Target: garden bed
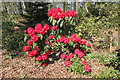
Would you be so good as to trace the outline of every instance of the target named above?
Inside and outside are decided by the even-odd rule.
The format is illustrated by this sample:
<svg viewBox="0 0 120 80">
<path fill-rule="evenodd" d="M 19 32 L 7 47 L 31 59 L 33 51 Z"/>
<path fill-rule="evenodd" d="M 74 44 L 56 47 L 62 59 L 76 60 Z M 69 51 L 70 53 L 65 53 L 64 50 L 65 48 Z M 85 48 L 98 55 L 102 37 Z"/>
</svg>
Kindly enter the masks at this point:
<svg viewBox="0 0 120 80">
<path fill-rule="evenodd" d="M 76 75 L 72 73 L 68 72 L 64 65 L 64 62 L 62 61 L 55 61 L 54 64 L 50 64 L 44 68 L 40 66 L 39 62 L 38 64 L 35 63 L 33 59 L 26 56 L 27 55 L 22 55 L 25 53 L 20 52 L 22 53 L 17 53 L 20 54 L 13 59 L 11 61 L 10 59 L 6 59 L 6 57 L 4 54 L 2 57 L 3 61 L 1 66 L 3 67 L 2 74 L 2 78 L 92 78 L 92 76 L 88 75 Z M 89 62 L 91 62 L 91 75 L 94 75 L 100 73 L 105 66 L 102 64 L 100 64 L 98 60 L 93 59 Z"/>
</svg>

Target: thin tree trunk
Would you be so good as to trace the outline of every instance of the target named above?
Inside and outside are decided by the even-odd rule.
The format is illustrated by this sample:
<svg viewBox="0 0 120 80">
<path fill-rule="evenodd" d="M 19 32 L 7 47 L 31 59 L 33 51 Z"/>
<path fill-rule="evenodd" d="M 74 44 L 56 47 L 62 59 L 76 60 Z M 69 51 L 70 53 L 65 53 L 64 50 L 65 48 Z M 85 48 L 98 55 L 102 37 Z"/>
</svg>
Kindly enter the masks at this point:
<svg viewBox="0 0 120 80">
<path fill-rule="evenodd" d="M 79 4 L 78 0 L 76 0 L 76 10 L 78 14 L 78 10 Z"/>
<path fill-rule="evenodd" d="M 22 5 L 21 2 L 18 2 L 18 10 L 20 15 L 23 15 Z"/>
<path fill-rule="evenodd" d="M 4 2 L 2 3 L 3 9 L 3 14 L 6 15 L 8 14 L 7 7 L 6 3 L 8 2 Z"/>
</svg>

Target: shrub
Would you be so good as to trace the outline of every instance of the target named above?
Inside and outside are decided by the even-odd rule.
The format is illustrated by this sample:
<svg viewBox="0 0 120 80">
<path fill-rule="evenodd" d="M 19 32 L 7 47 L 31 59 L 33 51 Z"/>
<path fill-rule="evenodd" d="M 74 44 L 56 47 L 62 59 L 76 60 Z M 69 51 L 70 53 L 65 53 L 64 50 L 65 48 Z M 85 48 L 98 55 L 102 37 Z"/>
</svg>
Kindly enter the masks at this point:
<svg viewBox="0 0 120 80">
<path fill-rule="evenodd" d="M 111 68 L 106 68 L 102 70 L 102 71 L 99 75 L 95 75 L 94 74 L 95 78 L 100 78 L 104 79 L 109 78 L 115 79 L 119 79 L 119 72 L 118 71 L 113 69 L 114 68 L 109 67 Z"/>
<path fill-rule="evenodd" d="M 120 57 L 120 50 L 119 49 L 114 52 L 111 52 L 111 53 L 108 58 L 107 60 L 106 58 L 106 65 L 108 66 L 110 66 L 115 67 L 113 68 L 120 71 L 120 66 L 119 68 L 120 62 L 119 63 Z"/>
<path fill-rule="evenodd" d="M 2 36 L 3 40 L 2 38 L 3 42 L 2 40 L 3 46 L 3 48 L 8 50 L 9 51 L 21 50 L 21 46 L 23 45 L 23 34 L 22 36 L 23 32 L 19 30 L 15 31 L 14 28 L 16 26 L 15 23 L 11 22 L 3 22 L 2 25 Z"/>
<path fill-rule="evenodd" d="M 60 8 L 56 8 L 58 9 L 50 9 L 48 12 L 48 16 L 51 23 L 52 21 L 53 26 L 51 27 L 47 24 L 46 23 L 43 27 L 41 24 L 36 24 L 36 26 L 34 28 L 30 27 L 26 29 L 28 30 L 24 30 L 25 36 L 24 41 L 28 43 L 23 47 L 23 51 L 25 51 L 25 52 L 29 57 L 33 57 L 34 58 L 36 62 L 40 62 L 42 66 L 46 66 L 49 62 L 49 60 L 50 56 L 54 56 L 62 59 L 65 61 L 65 65 L 69 70 L 81 73 L 89 73 L 91 70 L 90 66 L 87 63 L 85 58 L 83 57 L 87 54 L 88 54 L 91 47 L 91 45 L 85 40 L 83 40 L 75 34 L 69 33 L 69 31 L 68 26 L 70 29 L 70 25 L 73 26 L 75 26 L 71 23 L 73 23 L 74 17 L 76 16 L 76 12 L 74 11 L 70 11 L 62 12 Z M 72 24 L 66 25 L 68 21 L 69 22 Z"/>
</svg>

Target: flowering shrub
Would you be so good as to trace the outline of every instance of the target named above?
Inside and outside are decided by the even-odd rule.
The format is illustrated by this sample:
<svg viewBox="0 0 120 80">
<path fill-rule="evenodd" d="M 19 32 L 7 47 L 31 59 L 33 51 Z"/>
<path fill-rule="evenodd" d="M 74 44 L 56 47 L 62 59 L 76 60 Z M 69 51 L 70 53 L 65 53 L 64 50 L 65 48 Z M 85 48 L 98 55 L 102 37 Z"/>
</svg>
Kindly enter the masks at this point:
<svg viewBox="0 0 120 80">
<path fill-rule="evenodd" d="M 62 12 L 60 8 L 55 8 L 57 9 L 50 9 L 48 12 L 48 16 L 51 23 L 51 20 L 53 20 L 53 26 L 51 27 L 47 24 L 46 23 L 43 27 L 41 24 L 36 24 L 36 26 L 34 28 L 30 27 L 26 30 L 24 30 L 25 36 L 24 40 L 26 43 L 26 44 L 23 48 L 23 49 L 29 57 L 33 57 L 34 58 L 36 62 L 40 62 L 42 66 L 47 66 L 50 60 L 49 61 L 50 56 L 55 54 L 55 56 L 57 56 L 60 60 L 60 58 L 65 61 L 64 65 L 68 68 L 68 70 L 72 71 L 81 72 L 79 73 L 90 72 L 91 71 L 91 67 L 88 65 L 87 61 L 84 57 L 89 51 L 91 47 L 91 46 L 87 41 L 82 39 L 75 34 L 69 33 L 64 33 L 64 29 L 69 32 L 69 29 L 66 29 L 69 27 L 63 27 L 66 26 L 73 26 L 72 24 L 66 25 L 61 25 L 61 21 L 64 22 L 64 20 L 67 24 L 67 20 L 68 21 L 72 22 L 71 19 L 74 20 L 75 15 L 76 17 L 76 12 L 74 10 L 70 11 Z M 69 19 L 71 20 L 68 20 Z"/>
</svg>

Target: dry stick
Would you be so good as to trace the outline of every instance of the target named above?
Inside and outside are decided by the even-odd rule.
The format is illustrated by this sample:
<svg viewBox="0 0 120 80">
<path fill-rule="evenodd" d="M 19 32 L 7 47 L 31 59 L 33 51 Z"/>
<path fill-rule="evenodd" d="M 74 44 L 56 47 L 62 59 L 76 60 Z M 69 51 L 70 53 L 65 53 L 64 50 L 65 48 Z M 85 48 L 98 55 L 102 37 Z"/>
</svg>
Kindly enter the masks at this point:
<svg viewBox="0 0 120 80">
<path fill-rule="evenodd" d="M 111 30 L 110 33 L 111 34 L 110 37 L 110 47 L 109 51 L 112 52 L 112 45 L 113 35 L 113 31 L 115 30 Z"/>
</svg>

